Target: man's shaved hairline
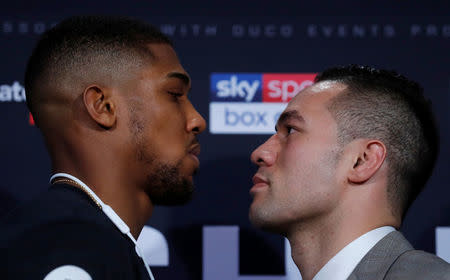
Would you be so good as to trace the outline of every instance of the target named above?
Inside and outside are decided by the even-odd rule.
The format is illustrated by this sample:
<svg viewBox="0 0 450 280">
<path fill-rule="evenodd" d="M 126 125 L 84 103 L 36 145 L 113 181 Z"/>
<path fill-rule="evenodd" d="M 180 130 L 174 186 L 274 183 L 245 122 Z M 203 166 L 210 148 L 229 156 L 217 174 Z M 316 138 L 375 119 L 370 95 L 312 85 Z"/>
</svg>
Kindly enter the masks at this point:
<svg viewBox="0 0 450 280">
<path fill-rule="evenodd" d="M 77 57 L 70 59 L 71 67 L 64 66 L 60 67 L 47 67 L 35 81 L 34 90 L 39 92 L 35 95 L 35 102 L 34 106 L 38 105 L 40 99 L 44 99 L 51 96 L 57 98 L 61 94 L 72 94 L 74 98 L 83 92 L 88 85 L 95 84 L 108 87 L 121 82 L 125 78 L 138 72 L 149 65 L 154 61 L 154 56 L 149 49 L 146 52 L 129 49 L 119 51 L 122 53 L 111 53 L 111 51 L 105 51 L 99 54 L 96 50 L 84 52 Z M 44 83 L 46 85 L 42 90 L 38 90 Z"/>
<path fill-rule="evenodd" d="M 372 99 L 374 94 L 381 94 L 382 92 L 375 90 L 364 90 L 352 84 L 348 84 L 347 88 L 329 100 L 327 108 L 335 120 L 337 125 L 337 140 L 342 150 L 345 145 L 356 139 L 363 138 L 372 138 L 384 143 L 389 151 L 386 156 L 385 163 L 392 168 L 396 170 L 403 167 L 404 162 L 399 159 L 401 152 L 397 150 L 396 144 L 392 143 L 393 138 L 387 126 L 370 125 L 365 128 L 359 121 L 365 122 L 364 111 L 362 105 L 372 103 L 372 106 L 376 106 L 376 100 Z M 392 213 L 395 216 L 402 216 L 405 212 L 406 206 L 406 202 L 400 198 L 397 189 L 407 185 L 407 182 L 403 181 L 404 177 L 397 176 L 391 169 L 388 175 L 388 186 L 387 191 Z M 353 115 L 357 111 L 357 116 Z M 386 95 L 384 98 L 389 99 Z"/>
</svg>

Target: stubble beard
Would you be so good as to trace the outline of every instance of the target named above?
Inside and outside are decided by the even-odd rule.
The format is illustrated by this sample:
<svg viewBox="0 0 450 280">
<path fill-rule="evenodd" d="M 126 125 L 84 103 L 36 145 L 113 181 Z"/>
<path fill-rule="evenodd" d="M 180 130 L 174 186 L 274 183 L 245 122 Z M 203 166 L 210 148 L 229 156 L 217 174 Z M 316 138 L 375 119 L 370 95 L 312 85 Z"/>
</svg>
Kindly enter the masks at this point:
<svg viewBox="0 0 450 280">
<path fill-rule="evenodd" d="M 283 217 L 285 212 L 286 213 L 290 212 L 292 207 L 301 206 L 294 203 L 288 205 L 284 205 L 282 200 L 276 199 L 272 191 L 271 187 L 269 187 L 266 197 L 263 197 L 263 201 L 259 201 L 259 203 L 251 206 L 249 213 L 249 218 L 253 226 L 269 232 L 287 236 L 293 227 L 294 228 L 303 227 L 304 224 L 310 221 L 312 216 L 306 215 L 302 217 L 300 213 L 297 219 Z M 328 165 L 330 172 L 336 170 L 338 163 L 342 155 L 342 146 L 337 146 L 336 148 L 331 150 L 323 156 L 323 159 L 317 164 L 322 165 Z M 319 169 L 312 165 L 311 170 Z M 279 187 L 279 190 L 286 187 Z"/>
<path fill-rule="evenodd" d="M 191 200 L 194 189 L 193 183 L 180 175 L 180 164 L 174 165 L 158 163 L 155 165 L 157 165 L 151 173 L 147 175 L 146 182 L 146 192 L 155 206 L 156 205 L 181 205 L 186 203 Z"/>
<path fill-rule="evenodd" d="M 269 200 L 267 201 L 260 201 L 260 205 L 251 205 L 251 208 L 249 212 L 249 218 L 252 225 L 262 230 L 282 235 L 284 236 L 286 232 L 286 225 L 284 224 L 282 219 L 276 218 L 278 216 L 278 212 L 282 210 L 276 205 L 272 205 L 273 202 Z"/>
<path fill-rule="evenodd" d="M 194 189 L 193 182 L 189 179 L 183 177 L 181 171 L 181 161 L 175 164 L 165 163 L 161 162 L 155 154 L 148 151 L 150 150 L 142 143 L 138 146 L 137 155 L 138 161 L 142 162 L 145 166 L 148 166 L 149 173 L 146 176 L 144 190 L 154 205 L 181 205 L 190 201 L 192 197 Z"/>
<path fill-rule="evenodd" d="M 182 177 L 181 168 L 182 162 L 180 161 L 174 164 L 172 163 L 163 163 L 153 151 L 152 153 L 152 147 L 145 141 L 144 132 L 145 128 L 144 121 L 138 117 L 138 112 L 132 109 L 130 111 L 131 119 L 130 128 L 134 136 L 133 143 L 136 147 L 136 160 L 148 167 L 149 172 L 146 176 L 144 190 L 154 205 L 181 205 L 190 201 L 192 197 L 194 189 L 193 181 Z"/>
</svg>

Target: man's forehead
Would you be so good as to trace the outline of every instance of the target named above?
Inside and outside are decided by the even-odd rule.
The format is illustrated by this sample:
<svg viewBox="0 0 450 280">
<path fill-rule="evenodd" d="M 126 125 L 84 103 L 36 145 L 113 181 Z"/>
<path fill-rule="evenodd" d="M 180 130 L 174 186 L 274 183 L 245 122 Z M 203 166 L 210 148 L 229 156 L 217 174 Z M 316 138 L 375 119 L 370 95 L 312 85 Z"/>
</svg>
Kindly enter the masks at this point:
<svg viewBox="0 0 450 280">
<path fill-rule="evenodd" d="M 346 85 L 337 81 L 321 81 L 310 86 L 301 91 L 293 98 L 289 104 L 294 103 L 302 102 L 306 99 L 310 100 L 313 99 L 327 99 L 341 92 L 347 88 Z"/>
<path fill-rule="evenodd" d="M 152 56 L 152 64 L 168 64 L 173 65 L 180 64 L 178 57 L 175 51 L 171 45 L 164 43 L 151 43 L 147 45 L 148 50 L 151 52 Z"/>
<path fill-rule="evenodd" d="M 161 80 L 170 80 L 175 79 L 179 80 L 185 84 L 185 85 L 190 86 L 191 80 L 189 74 L 185 70 L 179 61 L 177 56 L 174 50 L 170 45 L 163 43 L 153 43 L 148 45 L 149 50 L 152 52 L 153 57 L 151 62 L 145 66 L 143 71 L 144 75 L 151 73 L 153 77 L 154 76 L 158 76 Z"/>
<path fill-rule="evenodd" d="M 347 87 L 346 85 L 340 82 L 336 81 L 325 80 L 325 81 L 318 82 L 307 88 L 300 93 L 304 92 L 304 94 L 319 94 L 317 93 L 332 91 L 339 92 L 343 90 Z"/>
<path fill-rule="evenodd" d="M 319 104 L 326 104 L 328 100 L 329 100 L 337 95 L 347 88 L 345 84 L 335 81 L 323 81 L 314 84 L 311 86 L 299 92 L 288 104 L 287 109 L 299 109 L 298 106 L 302 107 L 314 104 L 318 105 Z"/>
</svg>

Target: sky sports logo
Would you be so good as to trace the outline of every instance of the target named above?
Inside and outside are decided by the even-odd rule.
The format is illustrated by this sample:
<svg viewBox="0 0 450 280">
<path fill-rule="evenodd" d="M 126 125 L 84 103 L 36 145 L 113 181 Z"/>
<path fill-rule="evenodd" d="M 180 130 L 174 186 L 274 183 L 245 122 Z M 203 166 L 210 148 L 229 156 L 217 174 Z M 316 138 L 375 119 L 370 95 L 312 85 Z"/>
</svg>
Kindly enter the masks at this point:
<svg viewBox="0 0 450 280">
<path fill-rule="evenodd" d="M 297 93 L 312 84 L 316 74 L 312 73 L 288 73 L 284 74 L 268 73 L 212 73 L 210 77 L 210 132 L 213 134 L 273 134 L 275 125 L 278 118 L 289 102 Z"/>
</svg>

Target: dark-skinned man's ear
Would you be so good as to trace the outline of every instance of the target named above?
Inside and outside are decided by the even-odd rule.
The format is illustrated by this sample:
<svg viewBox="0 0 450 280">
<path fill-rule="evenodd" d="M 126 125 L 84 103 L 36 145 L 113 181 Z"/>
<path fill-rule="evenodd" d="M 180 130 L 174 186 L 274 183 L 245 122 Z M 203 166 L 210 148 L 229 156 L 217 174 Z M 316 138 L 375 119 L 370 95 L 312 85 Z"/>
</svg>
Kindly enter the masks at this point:
<svg viewBox="0 0 450 280">
<path fill-rule="evenodd" d="M 355 157 L 353 164 L 353 167 L 348 176 L 349 181 L 355 184 L 360 184 L 365 182 L 371 178 L 380 168 L 385 160 L 386 154 L 386 148 L 384 144 L 380 141 L 376 140 L 362 140 L 358 153 Z"/>
<path fill-rule="evenodd" d="M 92 120 L 100 126 L 105 129 L 110 129 L 115 125 L 116 121 L 116 108 L 114 103 L 111 97 L 111 93 L 107 90 L 103 89 L 99 86 L 95 85 L 91 85 L 86 88 L 83 94 L 83 98 L 84 104 Z"/>
</svg>

